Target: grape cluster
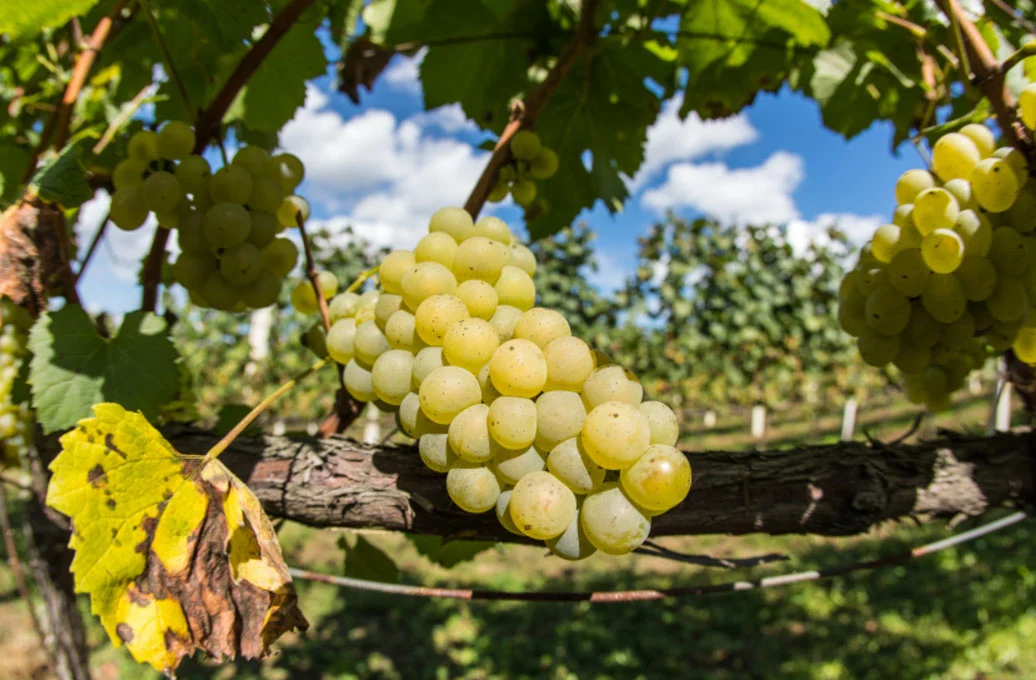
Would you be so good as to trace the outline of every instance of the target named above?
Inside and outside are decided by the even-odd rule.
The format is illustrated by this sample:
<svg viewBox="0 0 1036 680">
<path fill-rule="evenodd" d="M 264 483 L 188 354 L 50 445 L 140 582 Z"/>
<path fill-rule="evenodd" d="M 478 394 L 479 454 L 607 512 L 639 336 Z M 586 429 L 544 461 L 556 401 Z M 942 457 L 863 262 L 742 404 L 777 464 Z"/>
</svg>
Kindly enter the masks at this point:
<svg viewBox="0 0 1036 680">
<path fill-rule="evenodd" d="M 201 306 L 230 311 L 260 308 L 276 303 L 284 277 L 294 268 L 299 254 L 293 241 L 277 235 L 309 216 L 309 207 L 304 198 L 291 194 L 303 179 L 304 165 L 292 154 L 270 155 L 263 147 L 245 146 L 239 149 L 230 163 L 214 173 L 205 157 L 191 153 L 195 145 L 195 132 L 185 122 L 169 121 L 157 132 L 146 130 L 133 134 L 128 145 L 128 157 L 117 165 L 113 174 L 114 193 L 111 204 L 111 219 L 120 229 L 135 230 L 141 226 L 153 211 L 160 226 L 176 231 L 181 253 L 171 268 L 174 279 L 187 289 L 192 301 Z"/>
<path fill-rule="evenodd" d="M 659 401 L 643 401 L 643 388 L 636 378 L 572 335 L 567 320 L 557 311 L 535 306 L 536 290 L 532 277 L 537 265 L 533 252 L 514 239 L 506 223 L 491 216 L 476 222 L 461 208 L 445 208 L 432 215 L 429 230 L 412 251 L 400 250 L 386 254 L 379 268 L 380 290 L 360 294 L 345 292 L 331 298 L 329 308 L 332 325 L 324 341 L 328 355 L 344 366 L 345 387 L 354 398 L 396 413 L 401 430 L 418 440 L 419 456 L 430 469 L 446 474 L 446 487 L 455 504 L 471 514 L 494 510 L 501 524 L 511 532 L 544 541 L 554 553 L 568 560 L 583 559 L 597 550 L 618 555 L 632 551 L 647 538 L 653 517 L 679 504 L 690 490 L 691 470 L 686 456 L 675 447 L 679 432 L 675 413 Z M 312 286 L 304 281 L 292 296 L 300 311 L 313 312 L 317 303 Z"/>
<path fill-rule="evenodd" d="M 510 143 L 512 161 L 502 167 L 499 171 L 496 183 L 487 198 L 491 202 L 503 201 L 509 193 L 517 205 L 528 208 L 534 204 L 537 194 L 537 186 L 534 180 L 546 180 L 553 176 L 558 169 L 559 159 L 555 152 L 542 144 L 537 134 L 530 130 L 521 130 L 514 135 Z M 540 199 L 540 209 L 545 212 L 545 199 Z"/>
<path fill-rule="evenodd" d="M 23 363 L 26 359 L 28 352 L 26 344 L 28 331 L 31 321 L 23 310 L 5 300 L 0 303 L 0 467 L 17 464 L 22 451 L 32 439 L 32 414 L 28 403 L 18 403 L 14 400 L 13 389 Z"/>
<path fill-rule="evenodd" d="M 962 387 L 968 374 L 985 364 L 989 350 L 1002 351 L 1012 348 L 1020 360 L 1036 365 L 1036 216 L 1036 180 L 1030 178 L 1027 158 L 1013 147 L 997 148 L 993 132 L 984 125 L 971 124 L 941 137 L 933 146 L 931 171 L 916 169 L 905 172 L 895 184 L 897 205 L 892 222 L 879 226 L 860 254 L 857 266 L 845 276 L 840 288 L 839 324 L 857 339 L 862 360 L 876 367 L 893 364 L 901 373 L 908 398 L 935 411 L 949 409 L 952 392 Z"/>
</svg>

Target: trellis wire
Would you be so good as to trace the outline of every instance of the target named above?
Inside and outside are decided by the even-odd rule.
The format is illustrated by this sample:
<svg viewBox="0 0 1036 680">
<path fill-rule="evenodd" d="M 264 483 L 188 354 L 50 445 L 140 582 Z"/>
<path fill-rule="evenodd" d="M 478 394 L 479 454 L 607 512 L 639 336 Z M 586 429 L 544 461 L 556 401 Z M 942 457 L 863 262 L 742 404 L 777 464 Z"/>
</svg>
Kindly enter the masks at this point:
<svg viewBox="0 0 1036 680">
<path fill-rule="evenodd" d="M 905 563 L 912 559 L 928 555 L 963 544 L 1013 525 L 1027 518 L 1026 513 L 1020 511 L 970 530 L 894 555 L 817 570 L 798 572 L 749 580 L 741 580 L 709 585 L 656 589 L 616 591 L 584 591 L 562 592 L 538 591 L 521 592 L 477 589 L 441 588 L 385 583 L 328 574 L 295 568 L 288 568 L 294 578 L 325 583 L 351 589 L 411 597 L 475 600 L 552 602 L 578 602 L 611 603 L 658 600 L 669 598 L 787 586 L 792 584 L 844 575 L 856 571 L 870 570 Z"/>
</svg>

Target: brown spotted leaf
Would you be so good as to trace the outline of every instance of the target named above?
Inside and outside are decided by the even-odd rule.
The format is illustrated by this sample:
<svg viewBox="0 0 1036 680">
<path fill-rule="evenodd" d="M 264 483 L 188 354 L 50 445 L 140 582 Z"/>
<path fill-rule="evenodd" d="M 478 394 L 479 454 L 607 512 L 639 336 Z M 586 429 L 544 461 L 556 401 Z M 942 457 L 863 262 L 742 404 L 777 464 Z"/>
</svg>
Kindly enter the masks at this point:
<svg viewBox="0 0 1036 680">
<path fill-rule="evenodd" d="M 172 674 L 184 657 L 199 649 L 216 658 L 261 658 L 285 631 L 307 628 L 273 528 L 252 492 L 218 461 L 178 453 L 141 414 L 129 412 L 116 404 L 104 403 L 94 406 L 95 417 L 85 419 L 61 439 L 62 451 L 50 466 L 53 473 L 47 497 L 48 504 L 72 518 L 73 532 L 70 545 L 76 552 L 72 567 L 77 591 L 90 594 L 93 613 L 98 616 L 116 646 L 125 644 L 136 660 Z"/>
</svg>

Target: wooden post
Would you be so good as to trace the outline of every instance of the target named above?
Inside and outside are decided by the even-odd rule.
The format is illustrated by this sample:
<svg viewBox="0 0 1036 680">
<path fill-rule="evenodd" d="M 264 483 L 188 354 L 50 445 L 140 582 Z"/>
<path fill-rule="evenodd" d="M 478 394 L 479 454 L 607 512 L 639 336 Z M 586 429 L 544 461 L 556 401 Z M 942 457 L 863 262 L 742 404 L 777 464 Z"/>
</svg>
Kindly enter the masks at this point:
<svg viewBox="0 0 1036 680">
<path fill-rule="evenodd" d="M 750 421 L 751 436 L 757 440 L 761 440 L 765 438 L 766 430 L 766 408 L 762 405 L 756 405 L 752 407 Z"/>
<path fill-rule="evenodd" d="M 365 424 L 363 434 L 363 443 L 370 445 L 375 445 L 381 442 L 382 433 L 379 419 L 381 411 L 371 402 L 366 409 Z"/>
<path fill-rule="evenodd" d="M 854 437 L 858 407 L 858 403 L 855 397 L 851 397 L 846 400 L 844 407 L 841 434 L 841 441 L 851 441 Z"/>
<path fill-rule="evenodd" d="M 987 426 L 987 434 L 1008 431 L 1010 427 L 1012 385 L 1008 379 L 1006 359 L 1000 358 L 998 364 L 996 387 L 991 396 L 991 408 Z"/>
<path fill-rule="evenodd" d="M 968 390 L 971 395 L 977 395 L 981 393 L 982 389 L 982 380 L 981 371 L 972 371 L 968 377 Z"/>
<path fill-rule="evenodd" d="M 703 419 L 704 428 L 711 429 L 716 426 L 717 418 L 716 412 L 712 409 L 708 409 L 705 413 Z"/>
</svg>

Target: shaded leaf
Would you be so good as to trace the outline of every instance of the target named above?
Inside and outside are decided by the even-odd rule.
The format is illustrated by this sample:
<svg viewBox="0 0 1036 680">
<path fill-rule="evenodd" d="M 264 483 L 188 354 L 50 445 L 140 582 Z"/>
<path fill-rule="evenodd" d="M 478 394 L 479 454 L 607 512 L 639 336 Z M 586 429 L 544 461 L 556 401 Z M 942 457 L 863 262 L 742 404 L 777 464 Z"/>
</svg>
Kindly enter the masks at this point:
<svg viewBox="0 0 1036 680">
<path fill-rule="evenodd" d="M 40 422 L 46 432 L 68 428 L 89 414 L 92 405 L 104 401 L 116 401 L 144 413 L 145 417 L 154 418 L 160 407 L 176 397 L 180 382 L 177 366 L 178 354 L 169 337 L 166 322 L 154 314 L 140 311 L 127 315 L 117 335 L 109 339 L 101 336 L 87 313 L 79 306 L 69 304 L 60 310 L 43 314 L 30 332 L 29 347 L 33 354 L 30 371 L 33 402 Z"/>
<path fill-rule="evenodd" d="M 32 178 L 30 186 L 42 200 L 59 204 L 65 208 L 77 207 L 92 197 L 93 193 L 87 181 L 86 169 L 81 160 L 81 149 L 76 145 L 68 145 L 56 156 L 43 165 Z"/>
<path fill-rule="evenodd" d="M 0 34 L 6 34 L 13 39 L 36 34 L 44 28 L 60 26 L 75 16 L 84 14 L 98 2 L 98 0 L 33 0 L 26 2 L 0 2 Z"/>
<path fill-rule="evenodd" d="M 252 410 L 249 406 L 242 404 L 224 404 L 220 409 L 215 425 L 213 426 L 213 430 L 216 434 L 223 435 L 229 432 Z M 255 436 L 261 433 L 261 430 L 257 423 L 253 422 L 242 432 L 242 436 Z"/>
<path fill-rule="evenodd" d="M 344 576 L 360 579 L 390 583 L 397 583 L 399 579 L 399 570 L 394 560 L 382 550 L 362 536 L 357 535 L 355 545 L 349 546 L 344 536 L 339 541 L 339 545 L 346 551 Z"/>
<path fill-rule="evenodd" d="M 77 592 L 90 595 L 92 612 L 97 615 L 115 646 L 125 644 L 136 660 L 171 674 L 183 658 L 201 650 L 215 658 L 262 657 L 281 634 L 308 625 L 297 607 L 297 598 L 273 528 L 252 492 L 218 461 L 180 454 L 138 413 L 129 412 L 116 404 L 104 403 L 94 406 L 94 417 L 83 420 L 61 439 L 62 451 L 52 463 L 47 504 L 72 518 L 74 531 L 69 545 L 75 552 L 72 568 Z"/>
<path fill-rule="evenodd" d="M 445 540 L 439 536 L 408 534 L 408 538 L 415 547 L 419 553 L 435 563 L 447 568 L 451 568 L 460 563 L 471 560 L 480 553 L 493 547 L 494 543 L 485 541 Z"/>
</svg>

